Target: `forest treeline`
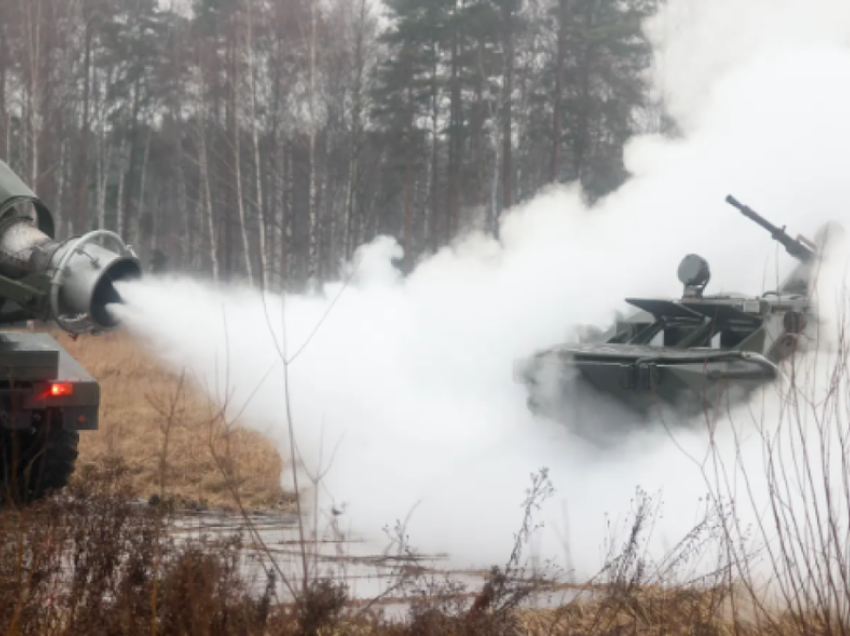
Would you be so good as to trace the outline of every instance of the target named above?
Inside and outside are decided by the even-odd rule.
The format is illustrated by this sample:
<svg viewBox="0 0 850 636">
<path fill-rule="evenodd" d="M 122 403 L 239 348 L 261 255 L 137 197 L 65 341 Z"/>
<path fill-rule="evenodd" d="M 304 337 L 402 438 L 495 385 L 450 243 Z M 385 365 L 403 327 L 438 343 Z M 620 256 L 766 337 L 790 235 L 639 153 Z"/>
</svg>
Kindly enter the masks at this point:
<svg viewBox="0 0 850 636">
<path fill-rule="evenodd" d="M 655 11 L 660 0 L 199 0 L 176 7 L 167 0 L 0 0 L 0 156 L 32 187 L 57 216 L 60 236 L 102 227 L 118 231 L 148 261 L 164 253 L 170 268 L 269 287 L 294 289 L 335 276 L 354 250 L 380 233 L 394 236 L 404 248 L 407 266 L 472 227 L 496 233 L 500 213 L 551 183 L 579 182 L 591 202 L 626 180 L 621 150 L 631 135 L 664 127 L 663 111 L 648 93 L 651 51 L 640 22 Z"/>
</svg>

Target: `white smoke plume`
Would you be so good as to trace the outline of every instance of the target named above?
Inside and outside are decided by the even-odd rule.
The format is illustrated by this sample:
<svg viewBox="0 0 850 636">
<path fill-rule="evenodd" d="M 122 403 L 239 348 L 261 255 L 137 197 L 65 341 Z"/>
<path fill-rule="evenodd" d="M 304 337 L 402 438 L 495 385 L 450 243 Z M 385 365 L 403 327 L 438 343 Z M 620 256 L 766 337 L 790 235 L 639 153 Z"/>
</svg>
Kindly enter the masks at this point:
<svg viewBox="0 0 850 636">
<path fill-rule="evenodd" d="M 347 522 L 357 533 L 381 539 L 380 529 L 413 511 L 408 528 L 412 543 L 424 551 L 446 551 L 458 564 L 485 566 L 506 561 L 521 519 L 520 505 L 532 471 L 547 465 L 557 492 L 538 517 L 547 524 L 537 542 L 542 555 L 559 558 L 566 543 L 579 576 L 592 575 L 601 564 L 606 515 L 625 515 L 637 487 L 663 495 L 665 513 L 653 535 L 658 549 L 677 543 L 697 520 L 708 485 L 702 467 L 709 436 L 701 429 L 636 431 L 615 448 L 597 449 L 558 424 L 534 419 L 526 410 L 524 389 L 511 381 L 512 360 L 570 337 L 580 324 L 608 325 L 626 297 L 679 295 L 676 267 L 684 254 L 699 253 L 712 264 L 710 291 L 738 291 L 754 295 L 775 287 L 794 262 L 765 232 L 723 201 L 730 192 L 781 227 L 811 237 L 829 219 L 846 222 L 850 194 L 850 7 L 844 1 L 673 0 L 648 27 L 657 45 L 659 86 L 685 134 L 674 141 L 652 136 L 637 139 L 627 148 L 627 166 L 635 177 L 589 212 L 573 187 L 553 188 L 505 217 L 499 242 L 481 235 L 470 236 L 421 263 L 411 275 L 403 279 L 392 265 L 401 254 L 398 244 L 384 237 L 361 249 L 354 278 L 328 311 L 344 284 L 329 284 L 316 296 L 279 297 L 179 278 L 153 279 L 121 288 L 128 304 L 119 310 L 128 327 L 177 370 L 186 367 L 210 387 L 222 387 L 228 377 L 234 411 L 245 407 L 242 424 L 269 434 L 288 458 L 284 382 L 277 346 L 283 344 L 283 316 L 289 357 L 307 343 L 289 367 L 289 396 L 299 449 L 312 471 L 336 449 L 322 504 L 346 502 Z M 714 440 L 731 459 L 735 433 L 721 419 Z M 751 440 L 742 444 L 742 457 L 758 472 L 763 447 Z M 592 426 L 606 404 L 580 411 L 582 426 Z M 754 407 L 775 419 L 779 402 L 770 396 Z"/>
</svg>

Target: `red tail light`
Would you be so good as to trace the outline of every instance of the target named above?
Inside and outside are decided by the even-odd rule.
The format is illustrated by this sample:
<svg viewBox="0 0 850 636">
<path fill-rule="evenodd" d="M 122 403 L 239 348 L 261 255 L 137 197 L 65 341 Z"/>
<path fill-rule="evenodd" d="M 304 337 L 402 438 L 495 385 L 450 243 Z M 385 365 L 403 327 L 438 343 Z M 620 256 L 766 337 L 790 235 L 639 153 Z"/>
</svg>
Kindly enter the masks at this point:
<svg viewBox="0 0 850 636">
<path fill-rule="evenodd" d="M 53 397 L 60 397 L 69 396 L 73 394 L 73 383 L 53 383 L 50 387 L 50 395 Z"/>
</svg>

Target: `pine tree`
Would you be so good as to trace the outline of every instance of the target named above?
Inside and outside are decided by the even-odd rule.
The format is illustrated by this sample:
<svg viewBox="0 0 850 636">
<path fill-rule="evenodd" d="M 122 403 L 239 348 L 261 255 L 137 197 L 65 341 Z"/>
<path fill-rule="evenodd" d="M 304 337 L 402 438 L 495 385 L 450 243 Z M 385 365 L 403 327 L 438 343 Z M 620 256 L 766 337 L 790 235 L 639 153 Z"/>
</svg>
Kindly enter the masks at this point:
<svg viewBox="0 0 850 636">
<path fill-rule="evenodd" d="M 634 110 L 645 105 L 646 91 L 644 73 L 650 62 L 650 45 L 641 30 L 641 20 L 655 9 L 655 0 L 572 0 L 565 28 L 564 39 L 565 53 L 562 104 L 564 125 L 562 170 L 558 177 L 563 181 L 579 180 L 591 202 L 616 188 L 628 178 L 622 159 L 623 147 L 635 130 Z"/>
<path fill-rule="evenodd" d="M 432 249 L 436 248 L 439 238 L 439 178 L 440 124 L 443 113 L 442 101 L 443 87 L 442 68 L 446 35 L 447 9 L 452 4 L 450 0 L 388 0 L 388 6 L 393 24 L 380 40 L 388 49 L 386 58 L 379 69 L 378 80 L 375 90 L 373 116 L 385 134 L 388 168 L 401 178 L 403 219 L 400 227 L 406 263 L 411 265 L 414 253 L 426 246 L 412 244 L 415 223 L 414 196 L 420 159 L 428 152 L 430 156 L 430 168 L 428 173 L 429 199 L 426 233 L 428 243 Z"/>
</svg>

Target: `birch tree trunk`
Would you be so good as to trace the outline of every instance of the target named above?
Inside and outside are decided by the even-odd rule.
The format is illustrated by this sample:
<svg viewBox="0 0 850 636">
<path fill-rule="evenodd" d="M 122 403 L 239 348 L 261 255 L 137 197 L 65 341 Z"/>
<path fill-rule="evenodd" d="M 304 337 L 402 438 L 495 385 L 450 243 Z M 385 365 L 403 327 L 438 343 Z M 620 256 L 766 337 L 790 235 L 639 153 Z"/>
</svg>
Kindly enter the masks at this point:
<svg viewBox="0 0 850 636">
<path fill-rule="evenodd" d="M 268 289 L 269 283 L 268 275 L 269 267 L 267 249 L 267 221 L 264 207 L 260 149 L 258 140 L 257 111 L 256 104 L 257 98 L 256 67 L 253 34 L 253 0 L 248 1 L 248 40 L 247 44 L 249 56 L 250 70 L 249 68 L 251 104 L 251 124 L 254 158 L 256 186 L 256 205 L 259 230 L 260 281 L 263 290 Z"/>
<path fill-rule="evenodd" d="M 294 232 L 293 190 L 294 176 L 294 159 L 292 149 L 288 143 L 284 143 L 284 161 L 283 203 L 281 207 L 282 247 L 282 272 L 284 284 L 288 286 L 294 267 L 294 259 L 292 247 Z"/>
<path fill-rule="evenodd" d="M 406 265 L 410 265 L 412 256 L 411 251 L 411 241 L 412 209 L 413 203 L 412 199 L 413 191 L 413 170 L 412 166 L 413 158 L 413 153 L 412 142 L 413 136 L 411 133 L 405 145 L 404 201 L 403 251 L 403 258 Z M 408 88 L 408 100 L 411 111 L 413 107 L 413 100 L 410 88 Z M 413 127 L 412 115 L 410 115 L 408 121 L 411 132 Z"/>
<path fill-rule="evenodd" d="M 56 230 L 60 236 L 71 236 L 70 225 L 71 225 L 70 214 L 67 219 L 62 205 L 65 182 L 67 140 L 63 139 L 60 145 L 60 153 L 58 173 L 57 196 L 57 203 L 54 212 L 55 219 L 54 220 Z M 64 232 L 60 231 L 63 225 L 65 226 Z"/>
<path fill-rule="evenodd" d="M 3 158 L 8 162 L 9 158 L 10 129 L 9 131 L 10 114 L 7 110 L 7 68 L 9 64 L 8 44 L 6 32 L 6 24 L 8 7 L 0 2 L 0 147 L 5 150 Z"/>
<path fill-rule="evenodd" d="M 235 35 L 230 54 L 231 58 L 231 109 L 233 156 L 233 162 L 235 174 L 236 200 L 239 222 L 239 226 L 242 243 L 245 271 L 249 285 L 253 285 L 254 280 L 250 246 L 247 228 L 242 184 L 241 161 L 241 152 L 237 92 L 239 88 L 238 39 Z"/>
<path fill-rule="evenodd" d="M 24 124 L 28 134 L 25 137 L 25 163 L 30 186 L 38 191 L 39 161 L 38 139 L 41 131 L 40 118 L 40 90 L 39 81 L 41 61 L 41 28 L 43 0 L 22 0 L 24 7 L 26 37 L 25 42 L 26 52 L 27 80 L 25 84 L 25 94 L 26 111 Z"/>
<path fill-rule="evenodd" d="M 107 107 L 105 98 L 98 106 L 99 134 L 101 140 L 99 154 L 99 164 L 98 175 L 96 179 L 97 191 L 96 211 L 98 228 L 105 228 L 105 206 L 108 181 L 113 162 L 114 144 L 106 127 L 107 119 Z M 111 71 L 105 79 L 105 84 L 110 84 L 114 78 Z"/>
<path fill-rule="evenodd" d="M 141 225 L 144 213 L 145 203 L 145 193 L 147 171 L 152 132 L 152 128 L 149 128 L 143 158 L 141 170 L 139 194 L 138 213 L 135 224 L 136 224 L 135 232 L 141 247 Z M 152 250 L 155 235 L 152 223 L 149 227 L 150 233 L 150 241 L 149 246 Z"/>
<path fill-rule="evenodd" d="M 474 123 L 476 170 L 476 204 L 482 209 L 485 205 L 485 164 L 484 141 L 484 129 L 485 117 L 483 93 L 484 89 L 484 76 L 485 72 L 483 63 L 484 51 L 484 45 L 483 38 L 479 38 L 476 54 L 477 72 L 475 84 L 475 119 Z"/>
<path fill-rule="evenodd" d="M 563 79 L 565 63 L 565 58 L 567 19 L 567 10 L 568 0 L 558 0 L 558 24 L 555 90 L 553 109 L 553 140 L 550 176 L 550 182 L 557 183 L 560 179 L 560 157 L 562 141 L 562 121 Z"/>
<path fill-rule="evenodd" d="M 105 205 L 108 180 L 112 164 L 112 157 L 114 145 L 108 141 L 108 138 L 104 135 L 106 149 L 105 152 L 105 160 L 101 152 L 100 167 L 100 173 L 97 180 L 98 184 L 97 203 L 97 219 L 99 228 L 105 228 Z"/>
<path fill-rule="evenodd" d="M 438 69 L 438 52 L 436 43 L 432 43 L 434 60 L 431 72 L 431 100 L 432 104 L 431 120 L 431 136 L 432 140 L 431 157 L 431 206 L 429 221 L 430 244 L 432 252 L 436 252 L 439 242 L 437 221 L 439 214 L 438 194 L 439 190 L 438 150 L 439 144 L 439 134 Z M 409 124 L 412 129 L 414 122 L 411 114 Z M 412 101 L 410 95 L 407 100 Z"/>
<path fill-rule="evenodd" d="M 209 178 L 209 163 L 207 153 L 207 148 L 205 131 L 201 127 L 200 134 L 200 172 L 202 192 L 202 198 L 205 208 L 205 216 L 207 223 L 207 232 L 210 249 L 210 261 L 212 270 L 213 278 L 216 282 L 219 280 L 220 274 L 218 256 L 218 243 L 215 228 L 215 222 L 212 205 Z"/>
<path fill-rule="evenodd" d="M 502 210 L 511 208 L 513 204 L 512 176 L 512 134 L 513 130 L 512 117 L 514 50 L 514 9 L 510 0 L 504 0 L 502 16 L 503 23 L 504 71 L 504 92 L 502 106 Z"/>
<path fill-rule="evenodd" d="M 193 221 L 193 216 L 190 210 L 187 199 L 187 191 L 185 169 L 181 154 L 181 159 L 178 165 L 177 171 L 178 185 L 178 209 L 183 221 L 184 235 L 182 243 L 184 247 L 183 258 L 189 269 L 193 271 L 197 268 L 196 255 L 199 251 L 199 245 L 196 244 L 195 238 L 197 234 Z M 201 218 L 200 214 L 197 218 Z"/>
<path fill-rule="evenodd" d="M 312 284 L 317 273 L 318 261 L 318 242 L 319 234 L 318 211 L 316 207 L 315 145 L 315 127 L 316 123 L 315 108 L 315 69 L 316 47 L 316 1 L 310 1 L 310 10 L 309 65 L 308 77 L 309 95 L 308 94 L 309 106 L 308 169 L 309 194 L 308 213 L 309 232 L 308 247 L 308 279 Z"/>
<path fill-rule="evenodd" d="M 365 41 L 366 15 L 367 9 L 366 0 L 360 0 L 359 9 L 359 18 L 355 34 L 355 63 L 354 68 L 355 74 L 353 92 L 351 147 L 346 178 L 345 216 L 344 221 L 343 253 L 346 261 L 350 260 L 353 254 L 354 236 L 354 221 L 356 201 L 356 184 L 359 179 L 359 162 L 362 142 L 364 89 L 363 84 L 365 69 Z"/>
<path fill-rule="evenodd" d="M 446 239 L 450 241 L 459 228 L 459 183 L 462 151 L 461 140 L 462 117 L 461 90 L 459 76 L 459 59 L 462 54 L 458 31 L 460 27 L 457 23 L 457 14 L 460 8 L 459 1 L 455 0 L 453 10 L 453 21 L 450 50 L 450 64 L 451 68 L 450 87 L 450 102 L 447 177 L 447 203 L 446 226 Z"/>
<path fill-rule="evenodd" d="M 85 22 L 84 38 L 83 89 L 83 121 L 82 125 L 79 156 L 76 168 L 77 176 L 75 199 L 74 222 L 80 232 L 88 227 L 88 179 L 90 123 L 91 64 L 92 33 L 90 16 L 84 13 L 82 17 Z"/>
<path fill-rule="evenodd" d="M 206 115 L 204 102 L 203 59 L 199 53 L 198 57 L 199 83 L 196 106 L 199 150 L 199 184 L 200 188 L 199 205 L 203 205 L 203 215 L 206 221 L 207 237 L 210 251 L 209 256 L 213 279 L 217 283 L 220 279 L 220 270 L 218 256 L 218 243 L 213 212 L 209 178 L 209 165 L 205 125 Z"/>
<path fill-rule="evenodd" d="M 124 236 L 125 214 L 124 196 L 125 184 L 125 177 L 126 173 L 125 166 L 126 140 L 122 137 L 119 148 L 119 164 L 120 168 L 116 210 L 116 233 L 120 236 Z"/>
</svg>

